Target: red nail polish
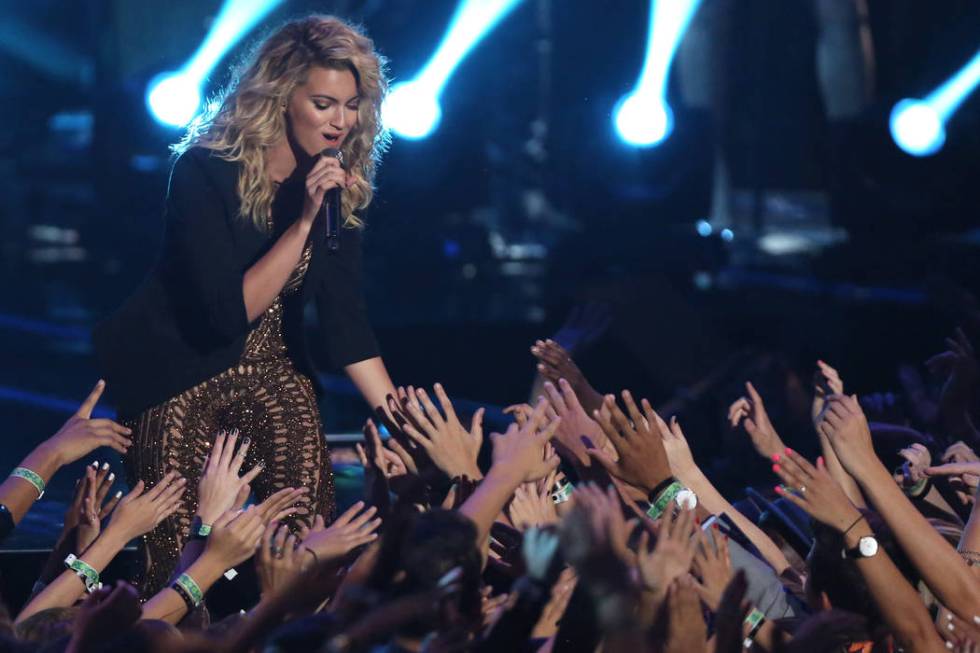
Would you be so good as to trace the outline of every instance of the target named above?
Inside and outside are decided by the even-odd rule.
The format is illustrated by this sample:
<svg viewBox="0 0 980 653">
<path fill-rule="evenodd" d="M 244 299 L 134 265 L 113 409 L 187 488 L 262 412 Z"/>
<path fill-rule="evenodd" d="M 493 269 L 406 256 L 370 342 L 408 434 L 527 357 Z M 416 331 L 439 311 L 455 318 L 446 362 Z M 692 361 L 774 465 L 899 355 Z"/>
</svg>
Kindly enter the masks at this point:
<svg viewBox="0 0 980 653">
<path fill-rule="evenodd" d="M 775 493 L 781 495 L 784 493 L 783 488 L 780 486 L 775 486 L 774 489 Z"/>
<path fill-rule="evenodd" d="M 792 453 L 792 449 L 790 447 L 786 447 L 785 450 L 786 453 L 788 454 Z"/>
<path fill-rule="evenodd" d="M 818 464 L 818 466 L 822 467 L 826 464 L 825 463 L 823 456 L 819 456 L 817 460 Z"/>
<path fill-rule="evenodd" d="M 780 459 L 780 454 L 776 453 L 771 456 L 771 457 L 773 461 L 774 462 L 778 463 Z"/>
<path fill-rule="evenodd" d="M 772 467 L 772 471 L 776 473 L 777 473 L 780 471 L 780 467 L 778 464 L 774 464 Z"/>
</svg>

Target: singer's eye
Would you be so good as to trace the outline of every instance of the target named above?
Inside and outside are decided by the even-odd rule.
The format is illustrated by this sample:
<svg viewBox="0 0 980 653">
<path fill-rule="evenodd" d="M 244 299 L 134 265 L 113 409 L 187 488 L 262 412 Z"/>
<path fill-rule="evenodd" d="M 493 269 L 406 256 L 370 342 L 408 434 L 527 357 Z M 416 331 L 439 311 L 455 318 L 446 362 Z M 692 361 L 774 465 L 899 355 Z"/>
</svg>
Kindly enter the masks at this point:
<svg viewBox="0 0 980 653">
<path fill-rule="evenodd" d="M 315 107 L 319 110 L 326 110 L 328 107 L 328 105 L 316 104 L 315 103 Z"/>
</svg>

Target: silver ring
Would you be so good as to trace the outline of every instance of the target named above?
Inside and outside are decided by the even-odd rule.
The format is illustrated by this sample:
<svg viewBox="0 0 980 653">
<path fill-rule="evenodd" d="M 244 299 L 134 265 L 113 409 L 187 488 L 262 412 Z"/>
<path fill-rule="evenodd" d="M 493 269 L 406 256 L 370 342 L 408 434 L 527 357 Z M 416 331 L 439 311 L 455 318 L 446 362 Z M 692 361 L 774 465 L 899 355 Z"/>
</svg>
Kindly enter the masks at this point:
<svg viewBox="0 0 980 653">
<path fill-rule="evenodd" d="M 806 492 L 806 486 L 801 486 L 799 489 L 799 490 L 801 494 L 805 494 Z"/>
</svg>

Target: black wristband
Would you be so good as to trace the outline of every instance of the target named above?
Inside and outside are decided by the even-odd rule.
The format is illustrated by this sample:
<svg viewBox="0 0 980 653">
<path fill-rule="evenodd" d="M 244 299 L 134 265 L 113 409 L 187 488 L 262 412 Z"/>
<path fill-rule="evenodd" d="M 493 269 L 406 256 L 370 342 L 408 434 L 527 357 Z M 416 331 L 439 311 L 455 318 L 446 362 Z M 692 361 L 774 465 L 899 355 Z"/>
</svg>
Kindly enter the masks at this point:
<svg viewBox="0 0 980 653">
<path fill-rule="evenodd" d="M 192 612 L 196 607 L 192 598 L 182 586 L 178 582 L 173 582 L 170 587 L 180 596 L 187 606 L 188 612 Z"/>
<path fill-rule="evenodd" d="M 669 487 L 673 483 L 677 481 L 676 477 L 670 476 L 653 488 L 647 496 L 647 504 L 653 504 L 661 493 Z"/>
</svg>

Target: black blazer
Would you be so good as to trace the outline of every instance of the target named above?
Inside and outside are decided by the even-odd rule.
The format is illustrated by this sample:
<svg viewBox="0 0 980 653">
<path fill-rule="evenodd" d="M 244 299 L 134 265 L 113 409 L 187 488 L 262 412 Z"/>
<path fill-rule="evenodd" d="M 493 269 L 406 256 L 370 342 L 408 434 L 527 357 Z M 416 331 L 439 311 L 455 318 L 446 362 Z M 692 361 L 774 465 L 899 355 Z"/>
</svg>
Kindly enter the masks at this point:
<svg viewBox="0 0 980 653">
<path fill-rule="evenodd" d="M 165 238 L 161 256 L 148 278 L 120 309 L 96 326 L 93 336 L 96 354 L 122 419 L 132 417 L 235 365 L 242 355 L 247 335 L 256 323 L 248 323 L 243 294 L 243 273 L 272 246 L 279 234 L 262 233 L 250 221 L 239 216 L 237 186 L 240 164 L 224 161 L 205 148 L 192 148 L 181 155 L 172 167 L 165 209 Z M 315 300 L 320 330 L 332 365 L 339 367 L 380 355 L 366 312 L 361 279 L 361 230 L 343 228 L 338 252 L 329 252 L 320 238 L 314 237 L 310 264 L 300 291 L 289 296 L 284 303 L 283 330 L 289 356 L 300 371 L 315 379 L 303 332 L 303 309 L 310 300 Z M 272 214 L 288 218 L 285 226 L 301 212 L 305 180 L 287 180 L 277 194 Z M 314 234 L 323 226 L 315 223 Z"/>
</svg>

